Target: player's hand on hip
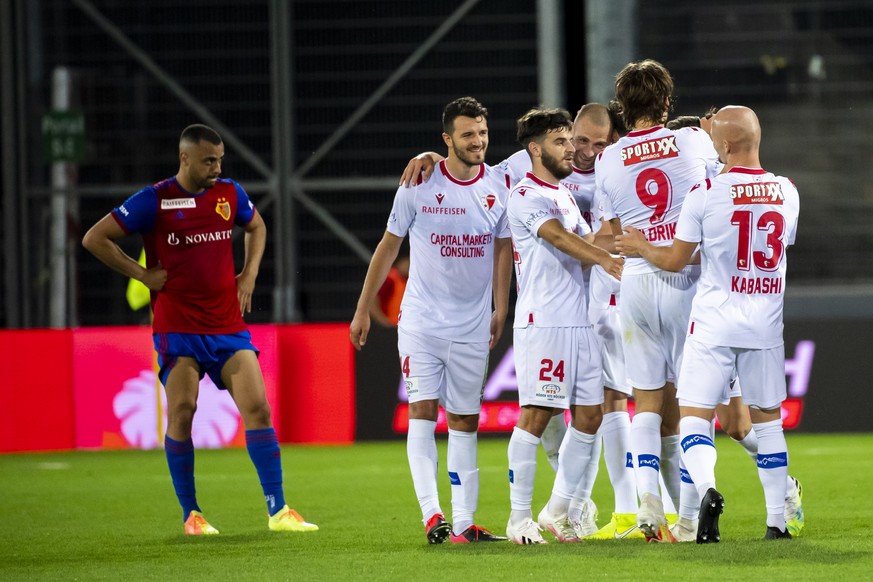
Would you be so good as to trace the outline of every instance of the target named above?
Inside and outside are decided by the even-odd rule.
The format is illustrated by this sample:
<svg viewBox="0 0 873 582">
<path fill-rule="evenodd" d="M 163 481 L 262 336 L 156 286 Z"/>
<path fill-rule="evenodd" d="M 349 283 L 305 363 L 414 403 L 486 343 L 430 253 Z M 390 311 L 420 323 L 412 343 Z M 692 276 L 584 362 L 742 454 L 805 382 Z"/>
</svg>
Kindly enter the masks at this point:
<svg viewBox="0 0 873 582">
<path fill-rule="evenodd" d="M 400 181 L 400 185 L 408 188 L 417 184 L 420 176 L 422 182 L 427 181 L 434 170 L 435 164 L 429 155 L 422 154 L 411 159 L 402 173 Z"/>
<path fill-rule="evenodd" d="M 158 263 L 153 267 L 145 270 L 141 281 L 149 290 L 160 291 L 167 281 L 167 272 L 163 267 L 159 260 Z"/>
<path fill-rule="evenodd" d="M 363 314 L 356 314 L 351 323 L 350 328 L 350 340 L 356 350 L 360 351 L 365 344 L 370 327 L 370 318 L 369 314 L 365 313 Z"/>
</svg>

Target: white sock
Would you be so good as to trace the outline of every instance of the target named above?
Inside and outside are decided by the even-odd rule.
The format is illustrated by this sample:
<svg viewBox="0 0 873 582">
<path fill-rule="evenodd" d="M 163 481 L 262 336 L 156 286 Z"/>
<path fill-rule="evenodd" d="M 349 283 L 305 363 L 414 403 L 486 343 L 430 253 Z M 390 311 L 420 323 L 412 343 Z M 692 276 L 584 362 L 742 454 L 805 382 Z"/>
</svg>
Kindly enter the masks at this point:
<svg viewBox="0 0 873 582">
<path fill-rule="evenodd" d="M 508 447 L 511 513 L 511 521 L 516 524 L 525 518 L 532 518 L 531 509 L 536 468 L 536 454 L 541 439 L 515 426 Z"/>
<path fill-rule="evenodd" d="M 763 486 L 767 513 L 767 525 L 785 531 L 784 506 L 784 500 L 786 492 L 788 469 L 788 460 L 787 445 L 784 435 L 781 418 L 770 422 L 753 424 L 754 430 L 757 434 L 759 444 L 757 460 L 759 478 Z"/>
<path fill-rule="evenodd" d="M 680 420 L 680 430 L 682 455 L 682 460 L 691 478 L 696 486 L 698 494 L 698 499 L 702 499 L 708 489 L 715 487 L 715 467 L 717 459 L 717 455 L 714 442 L 710 436 L 710 422 L 700 418 L 687 415 Z"/>
<path fill-rule="evenodd" d="M 410 419 L 407 440 L 407 454 L 415 491 L 422 511 L 424 524 L 434 514 L 442 512 L 438 501 L 437 472 L 438 459 L 434 433 L 437 422 L 420 419 Z"/>
<path fill-rule="evenodd" d="M 451 484 L 452 500 L 452 522 L 454 534 L 458 535 L 474 524 L 474 514 L 477 508 L 479 492 L 479 473 L 477 465 L 477 432 L 466 432 L 449 429 L 447 459 L 447 467 Z"/>
<path fill-rule="evenodd" d="M 598 430 L 593 443 L 588 464 L 584 470 L 582 478 L 578 485 L 570 504 L 570 508 L 567 514 L 572 518 L 578 519 L 581 518 L 582 509 L 586 501 L 590 501 L 593 488 L 599 469 L 600 459 L 602 448 L 602 438 L 601 431 Z"/>
<path fill-rule="evenodd" d="M 546 454 L 549 462 L 553 469 L 557 472 L 559 450 L 564 439 L 567 429 L 567 424 L 565 420 L 565 416 L 563 413 L 555 416 L 552 416 L 541 437 L 541 443 Z"/>
<path fill-rule="evenodd" d="M 661 457 L 660 472 L 668 495 L 662 495 L 662 499 L 664 500 L 666 513 L 676 513 L 676 508 L 680 503 L 680 491 L 681 487 L 680 476 L 680 435 L 674 435 L 661 438 Z M 672 511 L 668 511 L 667 502 L 668 497 L 673 506 Z"/>
<path fill-rule="evenodd" d="M 698 519 L 700 500 L 697 489 L 686 468 L 684 462 L 680 455 L 680 479 L 681 483 L 680 498 L 680 504 L 678 512 L 679 517 L 695 521 Z"/>
<path fill-rule="evenodd" d="M 603 454 L 610 480 L 613 487 L 615 500 L 615 513 L 637 513 L 637 500 L 632 458 L 630 458 L 630 430 L 631 426 L 629 414 L 623 411 L 604 414 L 601 429 Z"/>
<path fill-rule="evenodd" d="M 753 427 L 748 434 L 741 440 L 731 439 L 733 440 L 743 447 L 746 452 L 753 460 L 757 460 L 758 448 L 758 437 Z"/>
<path fill-rule="evenodd" d="M 633 455 L 635 477 L 637 492 L 640 499 L 646 493 L 655 495 L 660 498 L 659 483 L 661 443 L 660 433 L 661 415 L 653 412 L 636 413 L 632 419 L 630 433 L 631 451 Z"/>
<path fill-rule="evenodd" d="M 568 427 L 567 433 L 561 447 L 559 457 L 559 466 L 548 507 L 549 513 L 553 515 L 560 515 L 568 512 L 570 501 L 573 497 L 579 484 L 583 480 L 584 474 L 588 469 L 589 463 L 597 436 L 579 431 L 572 427 Z"/>
</svg>

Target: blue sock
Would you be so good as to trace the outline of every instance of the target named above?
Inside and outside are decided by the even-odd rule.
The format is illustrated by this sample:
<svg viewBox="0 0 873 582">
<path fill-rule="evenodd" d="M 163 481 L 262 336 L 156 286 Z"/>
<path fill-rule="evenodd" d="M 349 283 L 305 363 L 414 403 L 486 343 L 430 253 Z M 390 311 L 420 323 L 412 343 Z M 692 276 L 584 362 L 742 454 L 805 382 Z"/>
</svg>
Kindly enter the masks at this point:
<svg viewBox="0 0 873 582">
<path fill-rule="evenodd" d="M 281 455 L 276 434 L 273 428 L 253 430 L 246 430 L 246 443 L 247 449 L 258 474 L 267 505 L 269 514 L 273 515 L 285 506 L 282 477 Z"/>
<path fill-rule="evenodd" d="M 165 435 L 165 450 L 171 477 L 176 494 L 183 511 L 183 520 L 186 520 L 191 511 L 200 511 L 196 498 L 194 475 L 194 449 L 191 437 L 183 441 L 177 441 Z"/>
</svg>

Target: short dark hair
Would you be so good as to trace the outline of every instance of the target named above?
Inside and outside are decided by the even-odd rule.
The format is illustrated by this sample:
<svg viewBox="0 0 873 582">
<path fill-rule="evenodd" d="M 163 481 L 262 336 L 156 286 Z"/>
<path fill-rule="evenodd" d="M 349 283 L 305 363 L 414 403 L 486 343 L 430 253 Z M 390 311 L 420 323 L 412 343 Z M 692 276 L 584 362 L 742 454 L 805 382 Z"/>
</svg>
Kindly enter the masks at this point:
<svg viewBox="0 0 873 582">
<path fill-rule="evenodd" d="M 677 130 L 686 127 L 700 127 L 700 118 L 696 116 L 689 116 L 679 116 L 669 121 L 665 125 L 666 128 L 672 130 Z"/>
<path fill-rule="evenodd" d="M 208 126 L 201 124 L 193 124 L 186 127 L 183 131 L 180 137 L 180 142 L 187 141 L 196 144 L 202 141 L 206 141 L 215 145 L 223 144 L 220 136 L 215 130 Z"/>
<path fill-rule="evenodd" d="M 668 129 L 675 130 L 685 127 L 701 127 L 701 119 L 710 119 L 718 110 L 718 108 L 712 105 L 705 113 L 702 117 L 692 116 L 679 116 L 667 122 L 664 126 Z"/>
<path fill-rule="evenodd" d="M 639 120 L 648 120 L 657 123 L 661 122 L 665 111 L 670 108 L 667 104 L 668 98 L 672 107 L 673 80 L 668 70 L 660 63 L 650 59 L 629 63 L 616 75 L 615 88 L 615 96 L 620 109 L 620 114 L 626 126 L 631 130 Z"/>
<path fill-rule="evenodd" d="M 559 108 L 534 107 L 517 120 L 517 131 L 516 140 L 526 151 L 530 142 L 538 139 L 550 132 L 562 129 L 572 131 L 573 124 L 571 116 L 567 110 Z"/>
<path fill-rule="evenodd" d="M 458 117 L 469 117 L 474 119 L 482 117 L 487 119 L 488 111 L 485 107 L 474 98 L 469 96 L 465 96 L 454 100 L 445 106 L 442 117 L 443 129 L 445 133 L 452 134 L 454 121 Z"/>
<path fill-rule="evenodd" d="M 620 113 L 621 108 L 618 102 L 613 98 L 608 104 L 607 109 L 614 129 L 620 136 L 624 136 L 629 132 Z"/>
</svg>

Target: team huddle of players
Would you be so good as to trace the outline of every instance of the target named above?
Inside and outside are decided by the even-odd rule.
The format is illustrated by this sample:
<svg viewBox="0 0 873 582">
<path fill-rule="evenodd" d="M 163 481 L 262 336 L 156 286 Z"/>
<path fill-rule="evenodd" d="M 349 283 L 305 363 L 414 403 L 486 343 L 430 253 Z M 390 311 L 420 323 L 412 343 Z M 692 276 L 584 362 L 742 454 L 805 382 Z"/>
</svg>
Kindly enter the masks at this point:
<svg viewBox="0 0 873 582">
<path fill-rule="evenodd" d="M 447 158 L 429 151 L 411 160 L 403 175 L 383 237 L 374 253 L 349 333 L 356 350 L 364 346 L 370 326 L 369 309 L 404 240 L 410 237 L 410 269 L 398 325 L 398 351 L 409 400 L 408 460 L 429 543 L 465 543 L 506 540 L 521 544 L 543 544 L 546 530 L 559 542 L 601 539 L 719 542 L 718 522 L 725 503 L 715 483 L 714 415 L 756 461 L 766 500 L 766 539 L 789 538 L 803 528 L 800 483 L 790 476 L 780 406 L 785 394 L 782 311 L 787 247 L 794 243 L 799 207 L 798 193 L 791 181 L 762 170 L 759 159 L 760 127 L 753 110 L 733 105 L 699 118 L 679 118 L 667 123 L 674 82 L 663 64 L 647 60 L 628 64 L 617 76 L 613 103 L 584 105 L 573 119 L 565 109 L 533 108 L 517 120 L 517 138 L 523 149 L 494 167 L 484 163 L 488 143 L 487 110 L 470 96 L 448 103 L 442 117 Z M 488 355 L 504 329 L 513 269 L 517 287 L 513 343 L 521 411 L 508 446 L 511 510 L 504 538 L 474 523 L 479 493 L 477 428 Z M 449 429 L 446 466 L 452 487 L 452 524 L 446 520 L 437 494 L 437 451 L 434 433 L 440 403 L 445 408 Z M 614 491 L 616 508 L 609 522 L 600 528 L 591 494 L 602 451 Z M 542 443 L 556 472 L 550 499 L 534 520 L 532 505 L 537 449 Z M 626 405 L 631 395 L 636 402 L 632 423 Z"/>
</svg>

